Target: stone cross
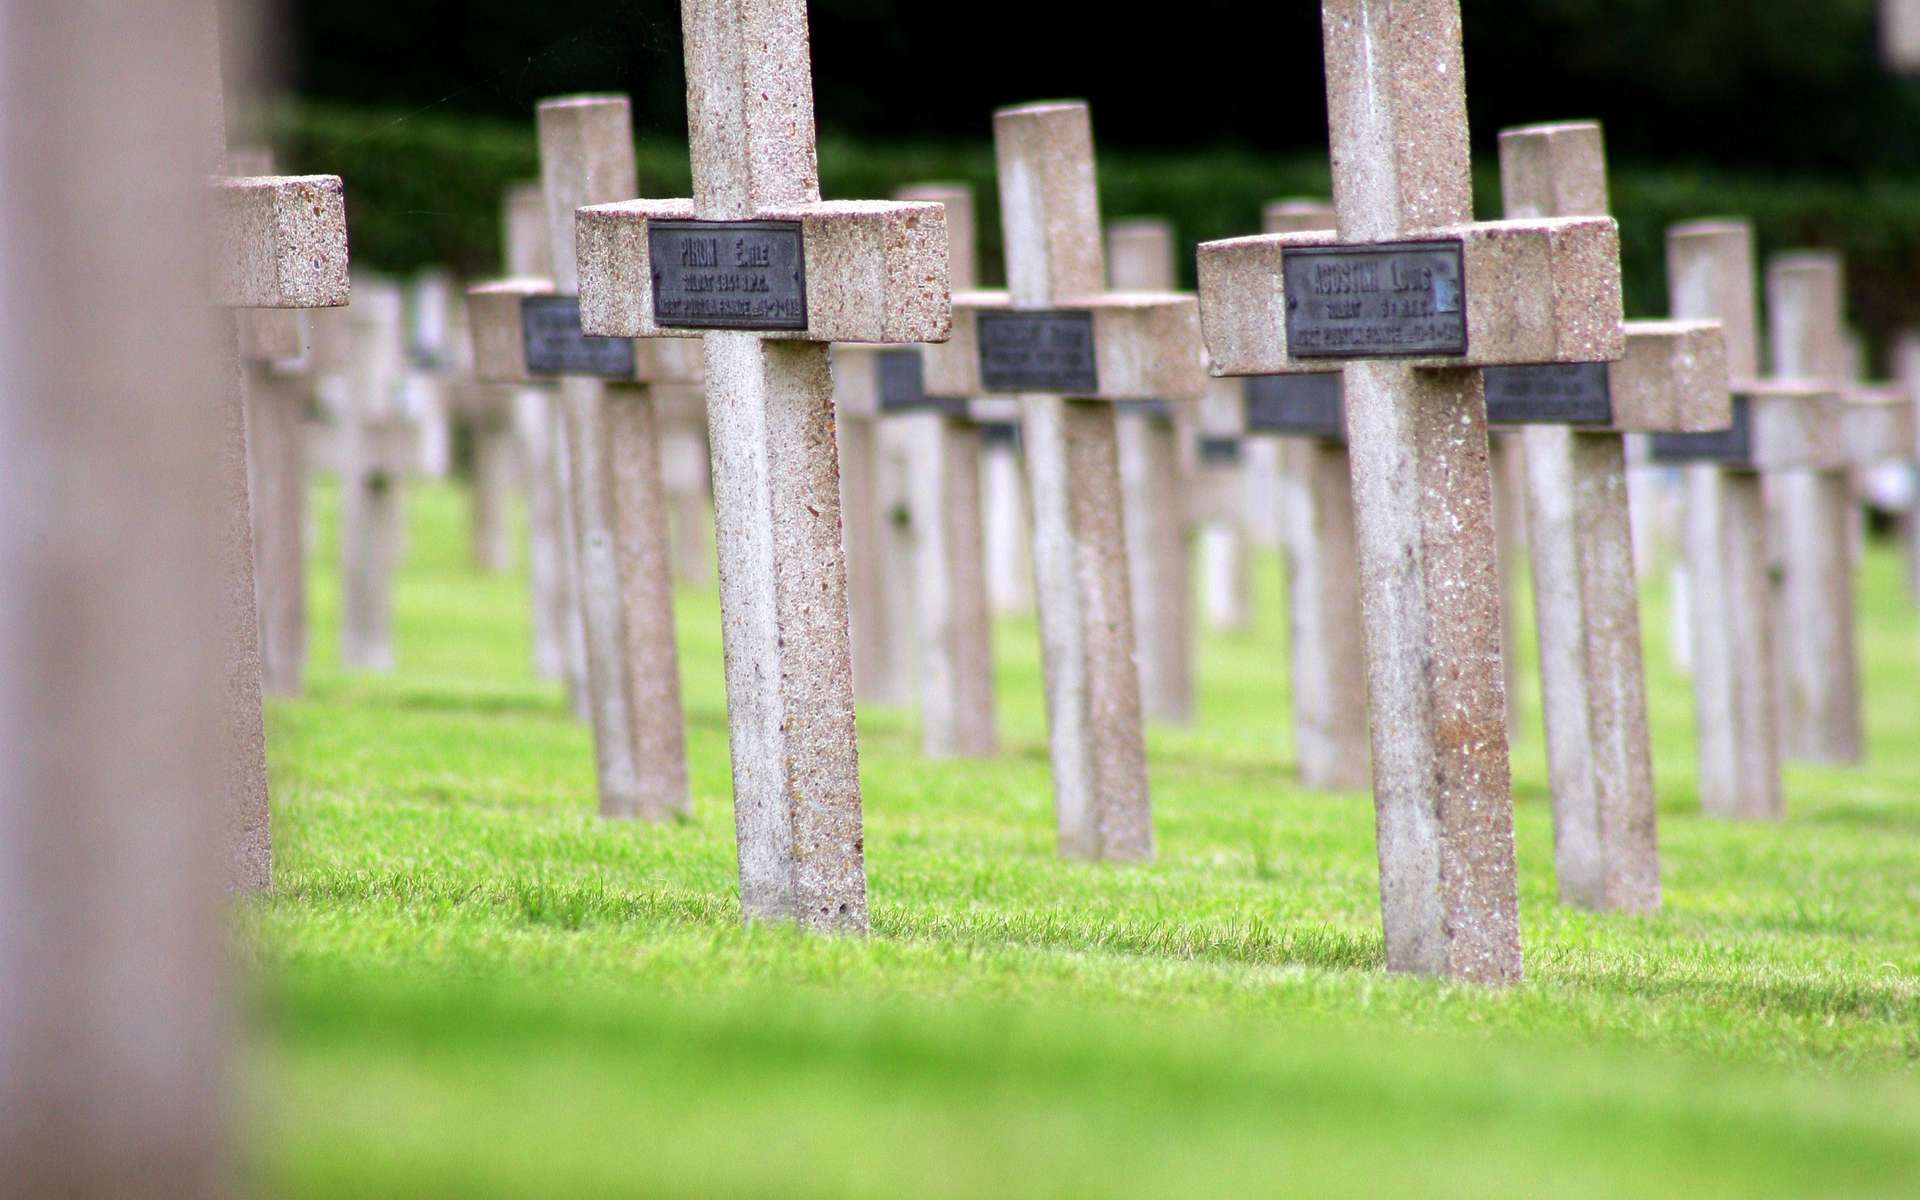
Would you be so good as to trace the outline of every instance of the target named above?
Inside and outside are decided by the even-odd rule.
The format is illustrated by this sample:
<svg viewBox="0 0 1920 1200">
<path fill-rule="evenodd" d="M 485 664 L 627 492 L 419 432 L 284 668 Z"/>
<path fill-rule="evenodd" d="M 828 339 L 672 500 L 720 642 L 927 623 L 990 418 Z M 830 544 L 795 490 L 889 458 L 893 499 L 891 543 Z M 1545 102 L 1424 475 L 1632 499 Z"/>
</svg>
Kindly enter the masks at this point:
<svg viewBox="0 0 1920 1200">
<path fill-rule="evenodd" d="M 586 678 L 584 630 L 576 597 L 576 566 L 565 448 L 565 421 L 551 381 L 528 380 L 515 383 L 514 420 L 523 452 L 528 499 L 529 559 L 536 671 L 543 678 L 564 681 L 573 710 L 584 721 L 592 713 Z M 502 194 L 503 261 L 508 279 L 551 283 L 552 260 L 543 187 L 538 181 L 511 186 Z M 477 316 L 469 300 L 469 331 L 475 337 L 476 375 L 479 379 Z"/>
<path fill-rule="evenodd" d="M 1192 572 L 1180 438 L 1192 425 L 1192 414 L 1161 398 L 1118 404 L 1115 412 L 1117 451 L 1123 492 L 1126 547 L 1137 647 L 1142 715 L 1151 721 L 1185 725 L 1193 720 L 1195 635 L 1192 612 Z M 1107 232 L 1108 280 L 1115 291 L 1172 292 L 1176 283 L 1173 227 L 1163 219 L 1139 218 L 1111 223 Z"/>
<path fill-rule="evenodd" d="M 215 229 L 209 273 L 216 305 L 229 309 L 297 309 L 341 306 L 348 301 L 347 237 L 342 182 L 338 176 L 225 176 L 212 180 Z M 229 329 L 232 387 L 222 399 L 225 430 L 217 459 L 223 492 L 221 575 L 225 597 L 221 621 L 228 638 L 227 713 L 231 742 L 227 765 L 228 828 L 231 839 L 230 885 L 237 891 L 265 890 L 271 886 L 271 852 L 261 691 L 261 677 L 244 398 L 236 325 Z"/>
<path fill-rule="evenodd" d="M 307 313 L 293 309 L 257 309 L 237 312 L 239 354 L 246 383 L 248 454 L 263 693 L 290 697 L 300 693 L 306 654 L 305 564 L 308 478 L 304 446 L 305 416 L 309 398 Z M 229 149 L 226 173 L 236 176 L 270 176 L 274 171 L 271 152 L 261 147 Z"/>
<path fill-rule="evenodd" d="M 1366 670 L 1351 478 L 1340 374 L 1271 375 L 1245 380 L 1248 434 L 1282 439 L 1283 557 L 1287 576 L 1288 660 L 1294 750 L 1300 783 L 1316 790 L 1361 791 L 1371 783 Z M 1332 230 L 1337 222 L 1331 204 L 1296 200 L 1270 203 L 1264 211 L 1264 231 L 1271 234 Z"/>
<path fill-rule="evenodd" d="M 449 271 L 434 266 L 418 273 L 405 287 L 407 368 L 404 377 L 405 408 L 417 427 L 419 457 L 413 469 L 425 478 L 444 479 L 452 466 L 454 402 L 449 389 L 464 377 L 459 340 L 462 335 L 457 283 Z"/>
<path fill-rule="evenodd" d="M 631 196 L 637 189 L 629 103 L 622 96 L 582 96 L 542 101 L 537 113 L 553 281 L 509 280 L 469 290 L 476 335 L 476 369 L 483 378 L 512 382 L 557 374 L 563 403 L 577 570 L 602 816 L 656 820 L 691 811 L 673 617 L 668 525 L 660 464 L 657 407 L 651 384 L 696 379 L 698 367 L 682 347 L 599 340 L 580 333 L 574 212 L 582 206 Z"/>
<path fill-rule="evenodd" d="M 1760 380 L 1755 275 L 1751 226 L 1739 221 L 1703 221 L 1671 227 L 1667 249 L 1670 306 L 1676 318 L 1721 321 L 1734 400 L 1731 427 L 1718 434 L 1654 436 L 1653 459 L 1686 464 L 1687 507 L 1685 537 L 1701 803 L 1707 814 L 1726 817 L 1776 819 L 1783 814 L 1775 700 L 1776 681 L 1764 504 L 1758 472 L 1828 462 L 1842 453 L 1842 400 L 1814 386 Z"/>
<path fill-rule="evenodd" d="M 743 915 L 822 929 L 867 929 L 864 852 L 828 343 L 940 341 L 950 332 L 944 214 L 939 204 L 821 201 L 816 156 L 805 0 L 768 0 L 748 7 L 719 0 L 688 0 L 682 4 L 694 197 L 585 207 L 577 214 L 583 328 L 598 337 L 701 337 L 713 465 L 735 816 Z"/>
<path fill-rule="evenodd" d="M 1241 380 L 1208 378 L 1201 399 L 1185 425 L 1192 435 L 1183 439 L 1181 464 L 1186 496 L 1184 522 L 1194 542 L 1200 577 L 1200 611 L 1209 629 L 1232 632 L 1247 630 L 1252 621 L 1248 544 L 1249 458 Z"/>
<path fill-rule="evenodd" d="M 1888 464 L 1899 464 L 1911 472 L 1916 458 L 1916 437 L 1920 435 L 1920 422 L 1916 422 L 1916 405 L 1908 387 L 1899 383 L 1881 383 L 1856 386 L 1846 396 L 1844 431 L 1847 461 L 1861 471 Z"/>
<path fill-rule="evenodd" d="M 1524 459 L 1526 510 L 1554 822 L 1556 870 L 1562 901 L 1594 909 L 1651 912 L 1660 905 L 1655 795 L 1649 747 L 1624 435 L 1643 432 L 1688 433 L 1724 428 L 1731 419 L 1724 340 L 1712 322 L 1636 321 L 1626 323 L 1626 356 L 1616 364 L 1508 368 L 1487 374 L 1489 420 L 1519 427 L 1518 448 Z M 1605 215 L 1609 207 L 1602 129 L 1594 123 L 1565 123 L 1506 129 L 1499 140 L 1506 216 L 1526 218 Z"/>
<path fill-rule="evenodd" d="M 504 574 L 514 567 L 515 551 L 511 518 L 512 494 L 519 479 L 522 454 L 514 418 L 515 388 L 474 378 L 472 346 L 464 289 L 455 287 L 452 275 L 436 269 L 422 274 L 412 285 L 413 386 L 418 393 L 430 397 L 437 423 L 422 431 L 423 443 L 444 437 L 449 444 L 442 448 L 422 445 L 423 470 L 430 476 L 445 477 L 451 469 L 451 430 L 455 418 L 469 431 L 471 456 L 468 511 L 469 555 L 474 568 L 486 574 Z"/>
<path fill-rule="evenodd" d="M 1163 399 L 1173 403 L 1196 401 L 1202 385 L 1197 308 L 1191 294 L 1106 291 L 1089 110 L 1082 102 L 1009 107 L 994 114 L 995 144 L 1010 291 L 956 297 L 952 353 L 940 357 L 941 370 L 929 370 L 928 388 L 941 395 L 1018 394 L 1033 514 L 1033 549 L 1060 852 L 1072 858 L 1131 860 L 1152 858 L 1153 838 L 1143 740 L 1113 401 Z"/>
<path fill-rule="evenodd" d="M 893 562 L 892 591 L 911 597 L 912 611 L 889 613 L 897 633 L 917 647 L 916 671 L 924 754 L 935 757 L 992 755 L 996 748 L 991 645 L 981 490 L 981 427 L 971 417 L 966 398 L 931 395 L 926 391 L 924 355 L 946 353 L 950 346 L 881 348 L 844 346 L 835 349 L 836 398 L 843 423 L 850 413 L 865 413 L 902 460 L 907 555 Z M 923 184 L 900 189 L 896 200 L 943 204 L 950 248 L 950 286 L 957 292 L 975 288 L 977 276 L 972 192 L 960 184 Z M 845 423 L 841 425 L 844 478 L 848 442 Z"/>
<path fill-rule="evenodd" d="M 1374 781 L 1387 964 L 1391 968 L 1500 984 L 1521 977 L 1501 647 L 1500 607 L 1481 367 L 1523 363 L 1606 361 L 1623 353 L 1617 228 L 1604 217 L 1473 223 L 1458 0 L 1324 0 L 1323 21 L 1338 237 L 1325 231 L 1236 239 L 1200 247 L 1202 318 L 1217 374 L 1266 374 L 1343 369 L 1366 630 Z"/>
<path fill-rule="evenodd" d="M 1855 634 L 1851 520 L 1856 510 L 1846 458 L 1770 472 L 1764 483 L 1780 572 L 1773 598 L 1781 747 L 1787 759 L 1832 763 L 1858 763 L 1863 752 L 1858 649 Z M 1805 251 L 1772 257 L 1766 273 L 1767 309 L 1773 376 L 1844 392 L 1852 387 L 1850 352 L 1844 325 L 1843 263 L 1837 252 Z"/>
<path fill-rule="evenodd" d="M 393 580 L 406 546 L 404 483 L 419 461 L 417 428 L 403 408 L 401 389 L 405 371 L 404 298 L 399 286 L 388 280 L 363 277 L 355 283 L 353 301 L 347 312 L 351 343 L 347 407 L 340 424 L 341 496 L 340 541 L 342 587 L 340 653 L 346 667 L 387 672 L 396 663 L 393 636 Z"/>
</svg>

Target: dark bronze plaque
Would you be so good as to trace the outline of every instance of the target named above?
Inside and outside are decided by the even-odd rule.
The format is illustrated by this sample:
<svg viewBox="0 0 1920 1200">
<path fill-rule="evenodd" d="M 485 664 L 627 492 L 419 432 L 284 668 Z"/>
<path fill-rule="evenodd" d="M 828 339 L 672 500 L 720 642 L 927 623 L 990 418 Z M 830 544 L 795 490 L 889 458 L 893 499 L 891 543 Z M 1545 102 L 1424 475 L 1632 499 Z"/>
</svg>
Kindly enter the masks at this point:
<svg viewBox="0 0 1920 1200">
<path fill-rule="evenodd" d="M 924 367 L 920 351 L 916 348 L 900 348 L 880 351 L 877 355 L 879 376 L 879 407 L 883 415 L 927 411 L 964 415 L 965 405 L 963 398 L 928 396 L 924 386 Z"/>
<path fill-rule="evenodd" d="M 804 245 L 801 223 L 793 221 L 685 221 L 651 221 L 648 226 L 655 324 L 665 327 L 783 331 L 804 331 L 807 327 Z"/>
<path fill-rule="evenodd" d="M 1498 425 L 1531 424 L 1559 424 L 1581 426 L 1609 426 L 1612 422 L 1609 370 L 1606 363 L 1517 365 L 1484 370 L 1485 394 L 1489 422 Z"/>
<path fill-rule="evenodd" d="M 1071 396 L 1092 396 L 1098 389 L 1091 312 L 1075 310 L 981 312 L 978 317 L 978 341 L 983 389 L 995 393 L 1037 392 Z"/>
<path fill-rule="evenodd" d="M 1210 436 L 1200 438 L 1198 444 L 1199 459 L 1204 464 L 1214 466 L 1231 466 L 1239 463 L 1242 458 L 1242 441 L 1236 437 L 1216 437 Z"/>
<path fill-rule="evenodd" d="M 610 337 L 589 337 L 582 334 L 578 297 L 563 295 L 529 295 L 522 298 L 521 314 L 526 365 L 529 373 L 589 376 L 616 379 L 632 379 L 635 373 L 635 349 L 630 339 Z"/>
<path fill-rule="evenodd" d="M 1650 439 L 1649 450 L 1652 461 L 1667 463 L 1710 462 L 1736 467 L 1751 466 L 1753 461 L 1751 413 L 1748 396 L 1732 396 L 1732 420 L 1728 429 L 1701 433 L 1653 433 Z"/>
<path fill-rule="evenodd" d="M 1135 413 L 1159 420 L 1172 420 L 1172 407 L 1168 401 L 1156 398 L 1140 400 L 1121 400 L 1113 403 L 1117 412 Z"/>
<path fill-rule="evenodd" d="M 1467 350 L 1462 249 L 1458 241 L 1285 248 L 1282 258 L 1288 355 L 1297 359 L 1427 356 L 1464 356 Z"/>
<path fill-rule="evenodd" d="M 1342 442 L 1346 440 L 1343 406 L 1342 376 L 1338 372 L 1293 375 L 1255 376 L 1245 381 L 1246 426 L 1249 433 L 1311 437 Z"/>
<path fill-rule="evenodd" d="M 1010 421 L 989 421 L 980 423 L 980 428 L 983 446 L 1004 446 L 1017 447 L 1019 443 L 1019 432 L 1017 423 Z"/>
</svg>

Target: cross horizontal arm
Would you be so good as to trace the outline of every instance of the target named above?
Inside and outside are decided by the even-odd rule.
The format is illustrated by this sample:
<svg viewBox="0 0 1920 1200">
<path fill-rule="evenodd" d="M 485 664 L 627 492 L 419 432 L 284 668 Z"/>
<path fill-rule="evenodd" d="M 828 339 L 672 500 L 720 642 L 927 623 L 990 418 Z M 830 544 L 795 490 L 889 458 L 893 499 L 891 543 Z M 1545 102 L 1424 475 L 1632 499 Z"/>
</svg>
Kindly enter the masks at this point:
<svg viewBox="0 0 1920 1200">
<path fill-rule="evenodd" d="M 1752 416 L 1752 466 L 1758 470 L 1806 469 L 1821 470 L 1840 469 L 1846 465 L 1845 400 L 1841 394 L 1821 385 L 1791 381 L 1761 381 L 1740 390 L 1748 399 Z"/>
<path fill-rule="evenodd" d="M 826 201 L 757 210 L 751 220 L 797 222 L 802 226 L 807 324 L 804 330 L 782 330 L 766 336 L 801 341 L 899 344 L 943 341 L 948 337 L 948 252 L 944 208 L 941 204 L 875 201 Z M 583 328 L 591 335 L 646 338 L 698 336 L 699 329 L 661 327 L 656 321 L 648 230 L 650 222 L 696 220 L 695 203 L 686 199 L 652 199 L 580 208 L 576 228 Z"/>
<path fill-rule="evenodd" d="M 528 362 L 524 312 L 526 298 L 555 295 L 555 285 L 547 279 L 515 278 L 474 285 L 467 290 L 469 318 L 472 332 L 475 378 L 487 383 L 526 383 L 553 379 L 554 373 L 532 371 Z M 655 343 L 639 343 L 634 346 L 633 373 L 611 381 L 671 384 L 698 383 L 702 377 L 701 353 L 697 342 L 663 341 Z"/>
<path fill-rule="evenodd" d="M 1916 434 L 1914 405 L 1905 388 L 1889 385 L 1861 388 L 1846 397 L 1844 435 L 1849 463 L 1856 466 L 1893 461 L 1908 461 L 1915 457 Z"/>
<path fill-rule="evenodd" d="M 1625 323 L 1625 356 L 1612 366 L 1610 380 L 1615 432 L 1700 432 L 1726 428 L 1732 419 L 1725 342 L 1717 321 L 1634 321 Z"/>
<path fill-rule="evenodd" d="M 1412 366 L 1451 367 L 1614 361 L 1624 352 L 1618 228 L 1611 218 L 1586 217 L 1486 222 L 1420 230 L 1396 241 L 1460 244 L 1467 349 L 1465 355 L 1421 356 L 1401 360 Z M 1201 316 L 1214 374 L 1249 375 L 1327 371 L 1340 363 L 1326 358 L 1296 359 L 1287 352 L 1287 305 L 1281 260 L 1288 249 L 1343 245 L 1331 230 L 1251 236 L 1201 244 L 1198 251 Z"/>
<path fill-rule="evenodd" d="M 336 175 L 313 176 L 220 177 L 212 180 L 214 225 L 209 274 L 215 305 L 230 308 L 320 308 L 346 305 L 349 297 L 348 253 L 343 181 Z"/>
<path fill-rule="evenodd" d="M 1198 303 L 1193 294 L 1165 292 L 1103 292 L 1086 298 L 1062 297 L 1057 308 L 1092 312 L 1097 384 L 1091 395 L 1074 394 L 1076 399 L 1106 400 L 1197 400 L 1204 389 Z M 1014 311 L 1010 295 L 1003 291 L 957 292 L 953 297 L 952 337 L 945 345 L 925 351 L 926 390 L 933 395 L 976 396 L 991 390 L 981 377 L 977 322 L 981 312 Z"/>
<path fill-rule="evenodd" d="M 535 379 L 527 367 L 521 304 L 526 297 L 555 294 L 553 282 L 545 279 L 521 278 L 494 281 L 468 287 L 467 298 L 473 348 L 475 378 L 487 383 L 524 383 Z"/>
</svg>

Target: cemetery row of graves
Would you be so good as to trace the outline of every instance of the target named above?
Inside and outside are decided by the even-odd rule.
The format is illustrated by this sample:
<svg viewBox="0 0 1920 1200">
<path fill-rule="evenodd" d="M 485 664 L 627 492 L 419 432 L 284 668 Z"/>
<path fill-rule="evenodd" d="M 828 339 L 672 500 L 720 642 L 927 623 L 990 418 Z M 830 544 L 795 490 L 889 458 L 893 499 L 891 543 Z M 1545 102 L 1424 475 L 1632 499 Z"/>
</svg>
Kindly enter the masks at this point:
<svg viewBox="0 0 1920 1200">
<path fill-rule="evenodd" d="M 310 353 L 293 310 L 246 316 L 266 689 L 297 694 L 304 646 L 305 374 L 321 374 L 342 490 L 342 661 L 371 670 L 393 666 L 391 576 L 400 555 L 405 477 L 445 471 L 456 417 L 472 428 L 475 561 L 504 564 L 511 481 L 528 481 L 536 660 L 591 726 L 601 814 L 660 821 L 690 808 L 671 582 L 707 575 L 712 511 L 723 607 L 742 909 L 747 916 L 859 931 L 868 923 L 854 699 L 916 706 L 928 756 L 995 753 L 991 616 L 1032 605 L 1040 622 L 1058 851 L 1071 859 L 1149 861 L 1156 846 L 1142 726 L 1194 719 L 1195 556 L 1209 617 L 1244 622 L 1249 552 L 1260 526 L 1287 554 L 1292 740 L 1306 787 L 1375 792 L 1388 966 L 1496 983 L 1522 977 L 1507 762 L 1518 662 L 1514 593 L 1530 570 L 1553 791 L 1556 876 L 1565 902 L 1604 911 L 1657 911 L 1660 873 L 1638 610 L 1638 570 L 1672 561 L 1682 588 L 1682 656 L 1694 678 L 1701 807 L 1727 819 L 1779 819 L 1782 757 L 1844 764 L 1863 754 L 1852 576 L 1862 537 L 1860 486 L 1882 465 L 1907 472 L 1920 445 L 1905 385 L 1856 382 L 1838 256 L 1813 250 L 1774 257 L 1761 284 L 1749 226 L 1736 219 L 1689 222 L 1668 236 L 1671 319 L 1625 322 L 1601 131 L 1592 122 L 1522 127 L 1501 135 L 1503 220 L 1472 221 L 1458 43 L 1443 11 L 1389 23 L 1409 55 L 1441 53 L 1446 87 L 1367 51 L 1361 24 L 1329 19 L 1336 201 L 1276 200 L 1263 234 L 1201 245 L 1198 295 L 1174 291 L 1179 250 L 1165 221 L 1101 222 L 1089 109 L 1071 101 L 1010 108 L 994 115 L 1008 288 L 980 289 L 971 193 L 938 182 L 904 187 L 891 202 L 822 202 L 811 147 L 706 110 L 703 62 L 728 86 L 781 87 L 771 111 L 805 111 L 804 30 L 768 62 L 706 47 L 689 15 L 694 199 L 639 200 L 626 98 L 571 96 L 538 106 L 542 179 L 504 197 L 508 278 L 459 292 L 444 274 L 421 282 L 409 325 L 394 285 L 364 282 L 350 308 L 313 318 Z M 264 773 L 254 769 L 249 817 L 251 886 L 266 886 Z M 431 369 L 400 386 L 409 352 Z"/>
<path fill-rule="evenodd" d="M 326 685 L 405 667 L 396 590 L 456 457 L 466 462 L 465 553 L 480 572 L 525 572 L 530 668 L 564 690 L 599 819 L 552 836 L 593 867 L 598 893 L 514 879 L 515 910 L 535 925 L 655 929 L 742 919 L 772 981 L 894 939 L 907 957 L 944 921 L 985 957 L 1081 943 L 1072 900 L 1104 913 L 1117 952 L 1144 961 L 1305 965 L 1351 985 L 1384 972 L 1464 984 L 1463 1010 L 1498 1012 L 1544 946 L 1521 922 L 1526 870 L 1552 882 L 1528 909 L 1563 988 L 1581 985 L 1562 934 L 1662 937 L 1666 880 L 1699 876 L 1662 858 L 1676 790 L 1690 797 L 1678 843 L 1694 855 L 1786 853 L 1793 764 L 1866 770 L 1871 676 L 1856 582 L 1895 553 L 1920 582 L 1920 519 L 1869 552 L 1866 509 L 1906 510 L 1920 453 L 1920 337 L 1898 346 L 1892 382 L 1863 381 L 1849 342 L 1841 257 L 1815 248 L 1758 260 L 1749 223 L 1709 214 L 1667 231 L 1667 318 L 1626 321 L 1602 129 L 1591 121 L 1529 125 L 1500 132 L 1501 215 L 1475 219 L 1457 0 L 1323 5 L 1333 196 L 1274 199 L 1258 233 L 1184 247 L 1165 221 L 1102 214 L 1089 106 L 1060 100 L 992 113 L 1005 288 L 983 287 L 973 193 L 940 180 L 908 183 L 887 200 L 820 197 L 805 3 L 684 4 L 691 197 L 640 198 L 626 98 L 571 95 L 537 105 L 540 178 L 502 196 L 507 278 L 465 282 L 435 271 L 402 285 L 350 267 L 342 178 L 279 174 L 265 150 L 219 148 L 211 288 L 224 315 L 204 359 L 224 365 L 219 421 L 152 432 L 139 481 L 164 493 L 162 446 L 193 437 L 217 470 L 180 511 L 220 514 L 218 553 L 167 566 L 216 582 L 220 605 L 203 612 L 186 583 L 146 598 L 221 645 L 216 782 L 182 749 L 178 777 L 219 791 L 218 836 L 174 867 L 237 895 L 254 955 L 298 967 L 274 936 L 364 875 L 337 861 L 284 894 L 284 857 L 316 863 L 363 839 L 336 809 L 269 792 L 269 729 L 325 740 L 294 700 L 263 721 L 264 698 L 308 695 L 316 642 L 334 647 Z M 1178 898 L 1212 887 L 1206 867 L 1172 854 L 1150 730 L 1205 730 L 1218 633 L 1260 627 L 1272 555 L 1284 565 L 1284 705 L 1248 702 L 1292 751 L 1290 787 L 1345 816 L 1369 793 L 1377 920 L 1364 933 L 1313 919 L 1311 844 L 1216 895 L 1200 933 L 1180 932 Z M 915 744 L 885 751 L 890 778 L 951 763 L 1018 772 L 1046 803 L 1045 864 L 979 868 L 975 901 L 942 909 L 954 840 L 1004 847 L 1003 806 L 920 863 L 911 841 L 872 842 L 855 702 L 904 716 Z M 1912 948 L 1886 971 L 1820 990 L 1818 956 L 1754 1005 L 1784 1007 L 1798 1055 L 1819 1056 L 1819 1024 L 1844 1011 L 1848 1053 L 1881 1066 L 1914 1049 Z M 451 933 L 491 901 L 483 844 L 452 841 L 392 867 L 365 922 L 373 958 Z M 217 1043 L 218 950 L 188 889 L 148 913 L 193 1035 Z M 1658 764 L 1645 643 L 1686 676 L 1693 744 Z M 1516 835 L 1514 747 L 1536 706 L 1543 731 L 1546 828 Z M 729 877 L 669 866 L 684 829 L 731 820 Z M 1202 775 L 1173 812 L 1242 811 L 1236 783 Z M 1862 1188 L 1899 1163 L 1874 1127 L 1852 1148 Z M 293 1046 L 290 1071 L 321 1092 L 353 1086 Z M 1916 887 L 1895 846 L 1878 865 L 1892 906 Z M 1009 698 L 1010 622 L 1038 713 Z M 381 730 L 362 721 L 331 754 L 378 757 Z M 1562 1024 L 1606 1024 L 1611 1010 L 1560 997 Z M 295 983 L 274 1003 L 322 1016 L 329 1001 Z M 1671 624 L 1642 621 L 1643 582 L 1660 584 Z M 324 774 L 327 756 L 307 741 L 273 756 Z M 476 941 L 474 971 L 513 970 L 524 945 L 493 958 Z M 971 925 L 980 905 L 1058 912 Z M 1735 1142 L 1756 1128 L 1715 1109 L 1713 1137 Z M 480 817 L 492 838 L 535 837 L 507 817 Z M 1290 766 L 1267 756 L 1243 768 L 1262 786 Z M 327 497 L 325 554 L 316 553 L 314 496 Z M 689 642 L 689 603 L 720 635 Z M 1010 754 L 1037 727 L 1044 763 Z M 1198 290 L 1175 290 L 1190 254 Z M 1896 806 L 1885 836 L 1912 836 Z"/>
</svg>

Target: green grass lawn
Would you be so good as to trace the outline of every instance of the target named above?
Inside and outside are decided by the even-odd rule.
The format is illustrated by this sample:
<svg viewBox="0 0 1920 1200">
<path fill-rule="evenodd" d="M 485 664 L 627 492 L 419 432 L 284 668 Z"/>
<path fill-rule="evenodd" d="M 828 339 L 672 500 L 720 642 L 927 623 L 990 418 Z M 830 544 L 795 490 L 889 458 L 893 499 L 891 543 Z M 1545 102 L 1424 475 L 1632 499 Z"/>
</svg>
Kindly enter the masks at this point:
<svg viewBox="0 0 1920 1200">
<path fill-rule="evenodd" d="M 1644 610 L 1667 906 L 1657 918 L 1589 915 L 1556 904 L 1537 685 L 1530 687 L 1513 762 L 1527 982 L 1499 993 L 1384 974 L 1370 799 L 1303 792 L 1292 781 L 1278 567 L 1261 563 L 1258 629 L 1204 641 L 1197 725 L 1148 733 L 1159 861 L 1143 868 L 1063 863 L 1054 854 L 1037 646 L 1031 621 L 995 630 L 1004 756 L 988 764 L 921 761 L 910 712 L 860 713 L 871 937 L 829 938 L 741 927 L 736 901 L 717 598 L 683 591 L 677 607 L 696 817 L 664 828 L 597 819 L 588 730 L 569 717 L 560 688 L 532 676 L 524 585 L 467 566 L 462 494 L 426 486 L 410 495 L 411 547 L 397 593 L 398 673 L 376 678 L 339 669 L 332 490 L 319 489 L 308 696 L 269 707 L 278 890 L 244 912 L 238 941 L 250 965 L 249 1171 L 259 1194 L 281 1196 L 1145 1196 L 1156 1195 L 1920 1195 L 1920 629 L 1890 550 L 1875 549 L 1861 574 L 1871 763 L 1860 770 L 1789 768 L 1786 824 L 1748 827 L 1703 819 L 1694 792 L 1690 691 L 1669 665 L 1660 596 Z"/>
</svg>

